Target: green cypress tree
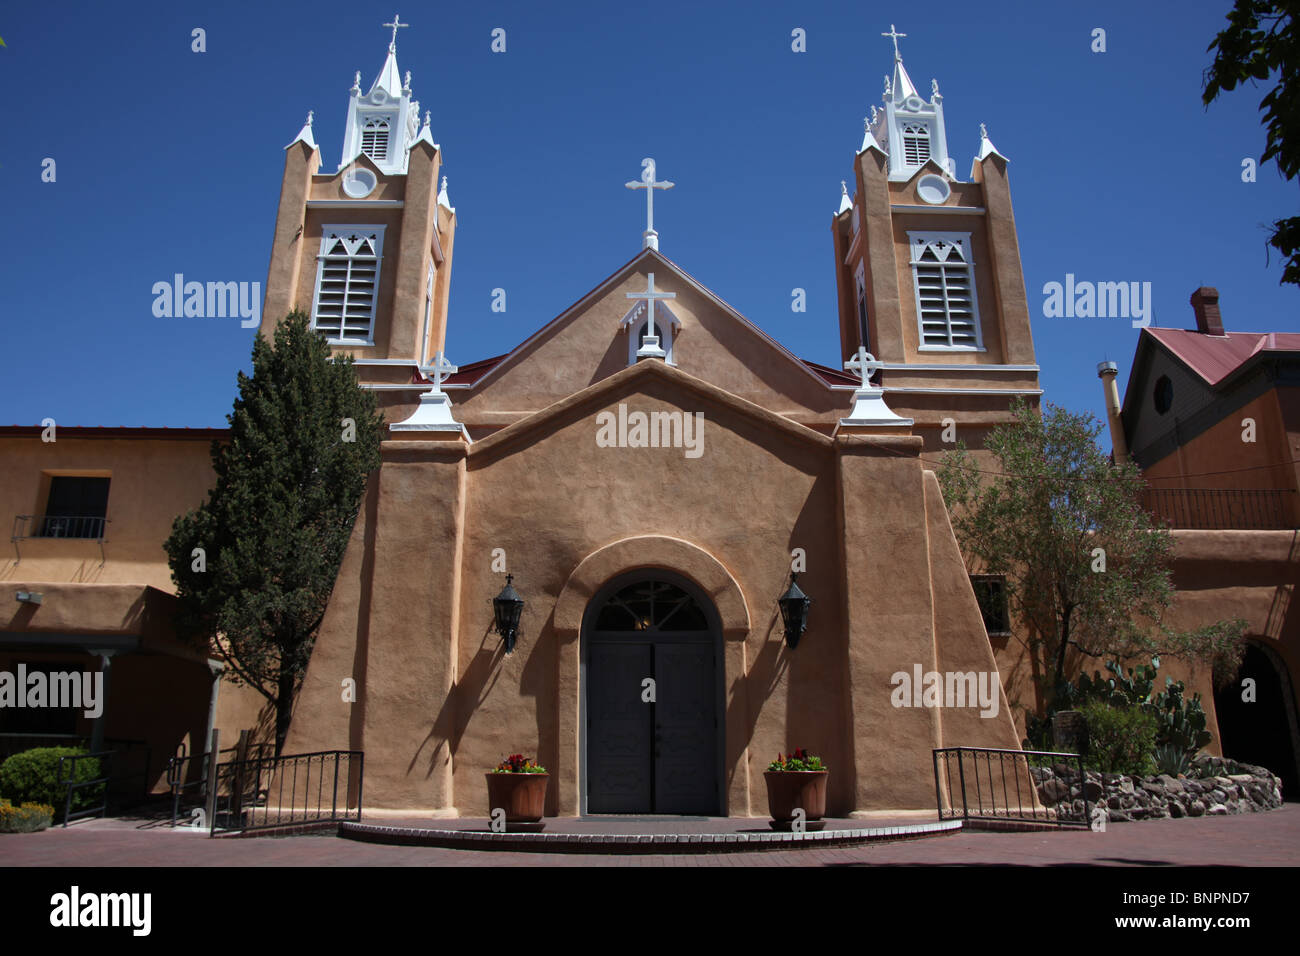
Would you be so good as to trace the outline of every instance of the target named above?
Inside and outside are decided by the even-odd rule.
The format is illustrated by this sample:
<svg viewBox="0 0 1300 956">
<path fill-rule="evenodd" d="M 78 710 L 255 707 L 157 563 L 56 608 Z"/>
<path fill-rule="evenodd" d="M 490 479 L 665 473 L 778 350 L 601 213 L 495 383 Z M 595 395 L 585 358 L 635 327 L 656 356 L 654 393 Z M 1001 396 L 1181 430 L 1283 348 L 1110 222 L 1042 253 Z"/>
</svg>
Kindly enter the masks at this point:
<svg viewBox="0 0 1300 956">
<path fill-rule="evenodd" d="M 181 606 L 177 627 L 184 633 L 203 636 L 216 646 L 236 683 L 252 687 L 276 707 L 276 753 L 284 747 L 294 700 L 358 513 L 369 473 L 379 465 L 384 424 L 372 393 L 360 389 L 350 357 L 330 362 L 330 348 L 301 312 L 293 312 L 277 327 L 272 346 L 259 334 L 253 346 L 253 376 L 238 375 L 239 395 L 229 416 L 230 440 L 213 442 L 212 453 L 216 484 L 201 507 L 176 519 L 165 546 Z"/>
</svg>

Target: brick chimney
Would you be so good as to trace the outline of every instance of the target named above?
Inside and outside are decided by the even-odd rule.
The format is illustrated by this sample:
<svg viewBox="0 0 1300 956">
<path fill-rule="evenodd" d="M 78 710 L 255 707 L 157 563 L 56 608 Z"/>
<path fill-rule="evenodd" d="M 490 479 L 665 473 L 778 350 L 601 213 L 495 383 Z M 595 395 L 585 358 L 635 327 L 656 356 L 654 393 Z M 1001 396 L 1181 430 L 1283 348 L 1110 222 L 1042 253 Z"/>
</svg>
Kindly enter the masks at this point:
<svg viewBox="0 0 1300 956">
<path fill-rule="evenodd" d="M 1200 287 L 1192 294 L 1190 301 L 1196 317 L 1197 329 L 1201 334 L 1225 335 L 1218 303 L 1219 293 L 1215 287 Z"/>
</svg>

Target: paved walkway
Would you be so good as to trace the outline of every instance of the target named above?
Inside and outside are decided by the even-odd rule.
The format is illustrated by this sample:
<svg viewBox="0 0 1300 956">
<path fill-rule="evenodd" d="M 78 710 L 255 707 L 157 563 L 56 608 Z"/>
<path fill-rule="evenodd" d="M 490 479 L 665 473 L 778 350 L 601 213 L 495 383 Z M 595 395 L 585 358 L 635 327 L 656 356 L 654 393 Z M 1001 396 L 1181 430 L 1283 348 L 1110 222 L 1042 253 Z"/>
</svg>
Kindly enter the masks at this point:
<svg viewBox="0 0 1300 956">
<path fill-rule="evenodd" d="M 995 865 L 1044 866 L 1070 864 L 1117 866 L 1210 865 L 1247 866 L 1300 866 L 1300 805 L 1290 804 L 1276 811 L 1230 816 L 1112 824 L 1104 834 L 1087 831 L 1008 833 L 965 831 L 954 835 L 907 842 L 839 848 L 716 854 L 607 856 L 603 855 L 491 852 L 368 844 L 328 836 L 240 839 L 210 839 L 198 832 L 133 826 L 114 820 L 94 821 L 29 835 L 0 835 L 0 866 L 299 866 L 690 866 L 880 866 Z M 762 821 L 743 820 L 736 823 L 752 826 Z"/>
</svg>

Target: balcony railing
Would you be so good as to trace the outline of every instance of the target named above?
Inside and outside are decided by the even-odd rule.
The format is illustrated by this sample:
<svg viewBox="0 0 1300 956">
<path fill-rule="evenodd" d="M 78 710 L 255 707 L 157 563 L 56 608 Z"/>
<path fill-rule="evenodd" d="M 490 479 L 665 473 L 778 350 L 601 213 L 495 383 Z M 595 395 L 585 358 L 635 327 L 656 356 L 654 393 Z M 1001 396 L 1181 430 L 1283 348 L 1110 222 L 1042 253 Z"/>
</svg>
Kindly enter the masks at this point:
<svg viewBox="0 0 1300 956">
<path fill-rule="evenodd" d="M 1289 530 L 1296 528 L 1294 491 L 1287 489 L 1270 490 L 1210 489 L 1168 489 L 1148 488 L 1143 491 L 1143 505 L 1150 513 L 1173 529 L 1192 530 Z"/>
<path fill-rule="evenodd" d="M 11 539 L 17 553 L 19 541 L 41 538 L 64 538 L 96 541 L 101 548 L 101 565 L 104 560 L 103 546 L 108 520 L 102 516 L 30 515 L 15 515 Z M 19 551 L 18 560 L 22 557 Z"/>
</svg>

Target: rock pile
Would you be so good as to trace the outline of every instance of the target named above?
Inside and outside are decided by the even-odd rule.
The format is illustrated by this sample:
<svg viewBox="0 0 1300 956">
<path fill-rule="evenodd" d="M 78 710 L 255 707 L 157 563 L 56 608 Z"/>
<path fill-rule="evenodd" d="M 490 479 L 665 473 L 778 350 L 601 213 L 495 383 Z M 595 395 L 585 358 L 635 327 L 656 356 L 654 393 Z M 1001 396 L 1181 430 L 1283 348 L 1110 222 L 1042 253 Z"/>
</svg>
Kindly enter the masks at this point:
<svg viewBox="0 0 1300 956">
<path fill-rule="evenodd" d="M 1150 777 L 1138 777 L 1087 770 L 1081 783 L 1077 768 L 1064 764 L 1030 769 L 1043 805 L 1055 808 L 1064 819 L 1083 820 L 1085 795 L 1091 807 L 1100 802 L 1106 808 L 1108 820 L 1116 822 L 1173 817 L 1177 818 L 1265 811 L 1282 805 L 1281 780 L 1265 768 L 1202 754 L 1194 759 L 1190 773 L 1176 777 L 1166 774 Z"/>
</svg>

